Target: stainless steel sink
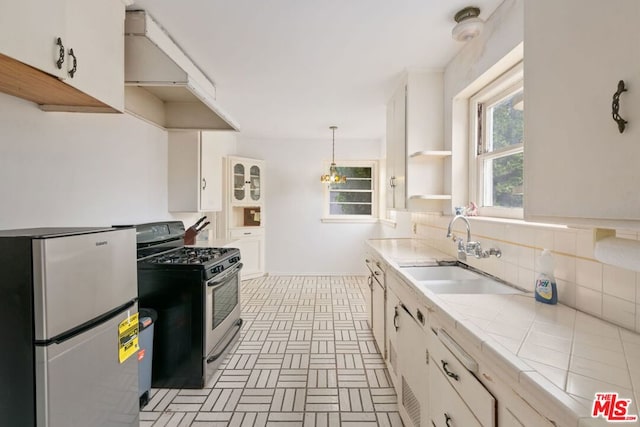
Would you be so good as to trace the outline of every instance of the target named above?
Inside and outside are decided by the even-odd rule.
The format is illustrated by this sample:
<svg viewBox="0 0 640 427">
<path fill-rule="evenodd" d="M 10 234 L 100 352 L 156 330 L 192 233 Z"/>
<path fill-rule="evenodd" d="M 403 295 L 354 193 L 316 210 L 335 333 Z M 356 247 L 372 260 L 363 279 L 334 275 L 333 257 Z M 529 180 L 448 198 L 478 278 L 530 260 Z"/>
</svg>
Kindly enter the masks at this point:
<svg viewBox="0 0 640 427">
<path fill-rule="evenodd" d="M 467 269 L 454 266 L 441 266 L 437 267 L 413 267 L 401 268 L 401 271 L 414 280 L 421 288 L 428 289 L 433 292 L 439 294 L 518 294 L 523 292 L 520 290 Z"/>
</svg>

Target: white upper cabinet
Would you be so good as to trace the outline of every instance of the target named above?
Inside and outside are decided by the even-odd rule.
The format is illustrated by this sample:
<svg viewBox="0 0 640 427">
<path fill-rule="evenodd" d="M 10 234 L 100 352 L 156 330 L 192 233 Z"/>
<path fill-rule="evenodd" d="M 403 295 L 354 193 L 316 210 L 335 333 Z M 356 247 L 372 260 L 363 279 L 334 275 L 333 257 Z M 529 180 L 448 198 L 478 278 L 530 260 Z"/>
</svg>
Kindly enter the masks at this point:
<svg viewBox="0 0 640 427">
<path fill-rule="evenodd" d="M 67 41 L 66 32 L 66 1 L 62 0 L 41 1 L 37 0 L 25 0 L 23 1 L 5 1 L 0 3 L 0 53 L 60 78 L 66 78 L 66 54 Z M 61 46 L 56 43 L 60 39 Z M 56 63 L 60 60 L 60 66 Z"/>
<path fill-rule="evenodd" d="M 223 148 L 231 139 L 235 139 L 235 134 L 230 132 L 182 131 L 171 131 L 169 135 L 168 160 L 169 169 L 168 184 L 168 194 L 169 212 L 213 212 L 222 210 L 222 192 Z"/>
<path fill-rule="evenodd" d="M 640 2 L 636 0 L 537 0 L 525 2 L 524 82 L 525 98 L 525 187 L 524 213 L 527 220 L 612 227 L 640 227 L 640 193 L 637 187 L 640 180 L 640 71 Z M 629 89 L 619 95 L 619 109 L 614 109 L 613 102 L 620 80 Z M 628 122 L 622 134 L 613 118 L 616 113 Z"/>
<path fill-rule="evenodd" d="M 125 12 L 121 0 L 98 1 L 76 0 L 67 0 L 66 15 L 68 44 L 66 69 L 67 73 L 66 82 L 83 92 L 97 99 L 119 111 L 124 110 L 124 22 Z M 76 71 L 72 73 L 75 64 Z"/>
<path fill-rule="evenodd" d="M 386 205 L 387 209 L 404 209 L 406 205 L 406 188 L 405 183 L 406 161 L 406 85 L 402 84 L 395 93 L 387 105 L 386 164 L 386 185 L 387 201 Z"/>
<path fill-rule="evenodd" d="M 451 152 L 444 150 L 443 73 L 434 71 L 412 71 L 407 72 L 403 77 L 402 83 L 387 104 L 387 179 L 386 188 L 388 209 L 406 209 L 424 211 L 442 211 L 442 200 L 450 200 L 451 196 L 444 193 L 444 161 L 451 156 Z"/>
<path fill-rule="evenodd" d="M 451 195 L 444 192 L 444 161 L 451 156 L 451 151 L 444 151 L 444 115 L 443 110 L 444 82 L 443 73 L 438 71 L 410 71 L 407 75 L 407 115 L 406 138 L 407 150 L 406 183 L 408 200 L 407 205 L 410 210 L 425 211 L 442 211 L 442 200 L 451 200 Z"/>
<path fill-rule="evenodd" d="M 216 145 L 216 135 L 209 132 L 200 132 L 200 182 L 201 184 L 199 193 L 200 199 L 200 210 L 208 212 L 222 210 L 222 156 Z M 235 135 L 228 135 L 232 137 Z"/>
<path fill-rule="evenodd" d="M 258 205 L 262 204 L 263 196 L 263 187 L 264 181 L 263 168 L 264 162 L 252 159 L 229 157 L 230 166 L 231 200 L 231 205 Z"/>
<path fill-rule="evenodd" d="M 84 0 L 55 0 L 44 2 L 27 0 L 16 2 L 3 2 L 0 6 L 0 62 L 4 72 L 0 74 L 0 88 L 3 92 L 35 102 L 44 110 L 54 111 L 119 112 L 124 109 L 124 19 L 125 7 L 121 0 L 88 1 Z"/>
</svg>

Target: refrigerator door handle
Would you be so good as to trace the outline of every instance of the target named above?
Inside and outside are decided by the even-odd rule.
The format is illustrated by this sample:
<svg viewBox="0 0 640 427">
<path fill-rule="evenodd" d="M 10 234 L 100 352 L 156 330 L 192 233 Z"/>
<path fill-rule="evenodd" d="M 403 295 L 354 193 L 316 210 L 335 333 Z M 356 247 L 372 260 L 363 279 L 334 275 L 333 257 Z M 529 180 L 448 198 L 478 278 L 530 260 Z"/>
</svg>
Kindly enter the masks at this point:
<svg viewBox="0 0 640 427">
<path fill-rule="evenodd" d="M 136 303 L 137 298 L 129 301 L 124 304 L 109 311 L 91 320 L 47 340 L 35 340 L 34 343 L 37 346 L 47 346 L 51 344 L 60 344 L 84 332 L 108 321 L 117 316 L 124 311 L 131 308 Z"/>
</svg>

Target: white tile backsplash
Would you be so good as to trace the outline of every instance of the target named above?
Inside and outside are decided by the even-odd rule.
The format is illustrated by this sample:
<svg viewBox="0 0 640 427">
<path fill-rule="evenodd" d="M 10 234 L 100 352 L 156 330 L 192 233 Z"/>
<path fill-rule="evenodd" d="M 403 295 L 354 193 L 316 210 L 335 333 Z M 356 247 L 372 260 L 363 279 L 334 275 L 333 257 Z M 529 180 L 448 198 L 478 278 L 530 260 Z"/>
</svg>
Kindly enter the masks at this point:
<svg viewBox="0 0 640 427">
<path fill-rule="evenodd" d="M 558 294 L 559 302 L 566 305 L 571 307 L 575 307 L 576 303 L 576 284 L 571 281 L 567 281 L 560 279 L 556 279 L 556 283 Z"/>
<path fill-rule="evenodd" d="M 603 265 L 603 293 L 629 301 L 634 302 L 636 301 L 636 273 L 631 271 L 622 269 L 618 267 L 607 265 Z"/>
<path fill-rule="evenodd" d="M 505 263 L 505 270 L 503 279 L 507 282 L 516 285 L 518 285 L 518 276 L 519 268 L 518 266 L 513 264 Z"/>
<path fill-rule="evenodd" d="M 576 258 L 576 284 L 580 286 L 586 287 L 599 292 L 602 292 L 603 283 L 602 264 L 598 262 Z"/>
<path fill-rule="evenodd" d="M 506 264 L 518 265 L 519 251 L 520 247 L 516 245 L 508 243 L 503 243 L 501 242 L 499 246 L 502 252 L 501 261 Z"/>
<path fill-rule="evenodd" d="M 517 225 L 512 226 L 517 229 L 517 240 L 514 242 L 523 245 L 532 245 L 535 241 L 535 229 L 530 227 Z"/>
<path fill-rule="evenodd" d="M 521 246 L 519 248 L 518 261 L 518 265 L 527 269 L 534 270 L 536 266 L 535 261 L 535 252 L 533 248 Z"/>
<path fill-rule="evenodd" d="M 605 294 L 603 295 L 603 317 L 604 319 L 628 328 L 633 330 L 635 327 L 636 304 L 632 302 Z"/>
<path fill-rule="evenodd" d="M 559 297 L 561 303 L 635 331 L 640 332 L 640 274 L 598 262 L 593 257 L 593 229 L 564 228 L 553 225 L 528 224 L 508 221 L 503 223 L 479 218 L 470 218 L 472 239 L 479 240 L 484 248 L 499 247 L 504 255 L 500 258 L 476 259 L 472 258 L 468 260 L 469 265 L 485 271 L 521 288 L 533 292 L 538 270 L 537 260 L 543 248 L 551 249 L 553 253 Z M 444 237 L 451 217 L 435 213 L 414 213 L 410 219 L 419 225 L 416 237 L 426 239 L 434 248 L 453 256 L 457 256 L 455 245 L 451 240 Z M 640 238 L 638 232 L 620 229 L 616 235 L 636 239 Z M 461 224 L 457 224 L 458 235 L 462 236 L 466 233 Z"/>
<path fill-rule="evenodd" d="M 537 229 L 535 233 L 535 239 L 534 243 L 537 248 L 544 249 L 554 249 L 554 230 Z"/>
<path fill-rule="evenodd" d="M 518 281 L 516 284 L 517 286 L 530 292 L 533 292 L 535 288 L 535 282 L 536 276 L 534 271 L 532 270 L 520 267 L 518 270 Z"/>
<path fill-rule="evenodd" d="M 576 309 L 580 310 L 598 317 L 602 317 L 602 298 L 603 294 L 600 292 L 594 291 L 590 289 L 578 286 L 576 288 Z"/>
<path fill-rule="evenodd" d="M 568 254 L 576 254 L 577 237 L 575 232 L 569 231 L 560 230 L 556 230 L 554 233 L 554 245 L 553 247 L 554 251 L 563 253 Z"/>
<path fill-rule="evenodd" d="M 589 258 L 593 258 L 594 248 L 594 241 L 593 230 L 576 230 L 576 255 L 580 257 Z"/>
<path fill-rule="evenodd" d="M 576 258 L 572 256 L 569 256 L 557 254 L 552 254 L 555 266 L 554 269 L 554 274 L 556 279 L 560 279 L 572 282 L 572 283 L 576 283 Z"/>
</svg>

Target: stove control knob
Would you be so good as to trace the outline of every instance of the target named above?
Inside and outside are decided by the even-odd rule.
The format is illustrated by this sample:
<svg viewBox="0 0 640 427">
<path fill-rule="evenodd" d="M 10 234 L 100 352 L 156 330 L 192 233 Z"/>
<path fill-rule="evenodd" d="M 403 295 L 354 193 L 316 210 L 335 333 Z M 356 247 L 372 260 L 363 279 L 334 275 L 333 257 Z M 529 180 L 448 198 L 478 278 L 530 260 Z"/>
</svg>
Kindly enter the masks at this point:
<svg viewBox="0 0 640 427">
<path fill-rule="evenodd" d="M 221 272 L 222 272 L 223 268 L 221 265 L 217 265 L 219 266 L 215 266 L 209 271 L 213 274 L 217 274 Z"/>
<path fill-rule="evenodd" d="M 230 263 L 236 263 L 240 261 L 240 257 L 236 256 L 231 258 L 230 259 Z"/>
</svg>

